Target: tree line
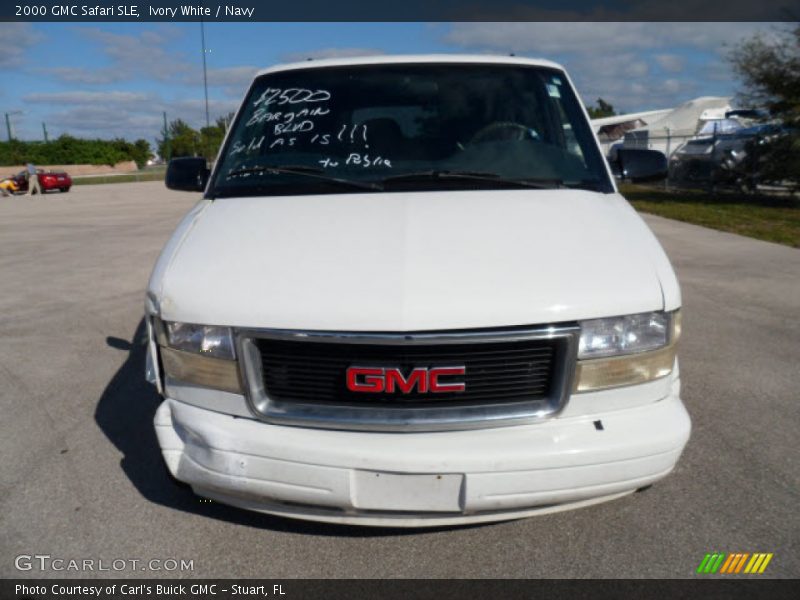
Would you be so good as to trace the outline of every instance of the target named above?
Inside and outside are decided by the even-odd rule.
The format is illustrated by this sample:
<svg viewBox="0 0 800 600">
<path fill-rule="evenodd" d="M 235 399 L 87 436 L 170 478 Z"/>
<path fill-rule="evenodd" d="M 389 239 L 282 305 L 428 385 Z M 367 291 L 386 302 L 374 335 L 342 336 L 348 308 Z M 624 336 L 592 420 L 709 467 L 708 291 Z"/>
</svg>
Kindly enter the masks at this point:
<svg viewBox="0 0 800 600">
<path fill-rule="evenodd" d="M 10 166 L 31 163 L 43 165 L 62 165 L 81 164 L 104 165 L 112 166 L 120 162 L 134 160 L 139 168 L 143 168 L 152 156 L 151 144 L 145 138 L 131 142 L 121 138 L 109 140 L 97 139 L 81 139 L 64 133 L 57 138 L 47 142 L 14 140 L 0 142 L 0 166 Z M 213 125 L 196 130 L 181 119 L 173 120 L 162 134 L 156 141 L 157 154 L 166 160 L 174 157 L 193 156 L 204 156 L 210 161 L 215 158 L 233 115 L 232 113 L 217 119 Z"/>
<path fill-rule="evenodd" d="M 0 165 L 7 166 L 31 163 L 44 165 L 73 164 L 112 165 L 120 162 L 134 160 L 140 169 L 145 165 L 151 156 L 151 146 L 144 138 L 131 142 L 120 138 L 111 140 L 91 139 L 81 139 L 65 134 L 46 143 L 15 140 L 0 142 Z"/>
</svg>

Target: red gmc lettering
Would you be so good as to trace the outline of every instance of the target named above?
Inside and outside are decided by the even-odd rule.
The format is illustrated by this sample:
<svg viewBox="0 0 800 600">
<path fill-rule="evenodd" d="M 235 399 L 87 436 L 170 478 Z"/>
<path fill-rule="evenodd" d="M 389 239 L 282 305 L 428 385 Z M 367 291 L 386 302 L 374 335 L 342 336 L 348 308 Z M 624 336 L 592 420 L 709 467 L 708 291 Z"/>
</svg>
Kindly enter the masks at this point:
<svg viewBox="0 0 800 600">
<path fill-rule="evenodd" d="M 383 376 L 384 370 L 380 368 L 351 368 L 347 370 L 347 386 L 349 390 L 356 392 L 367 392 L 378 393 L 383 392 L 385 384 Z M 362 381 L 357 380 L 362 375 Z"/>
<path fill-rule="evenodd" d="M 354 392 L 379 393 L 394 393 L 398 390 L 404 394 L 408 394 L 416 391 L 420 393 L 434 393 L 461 392 L 465 391 L 465 382 L 440 383 L 439 378 L 448 376 L 465 375 L 465 367 L 438 367 L 430 368 L 418 367 L 413 369 L 406 378 L 399 368 L 357 367 L 352 367 L 347 370 L 347 389 Z"/>
<path fill-rule="evenodd" d="M 395 384 L 403 394 L 411 393 L 417 386 L 419 394 L 428 392 L 427 378 L 426 377 L 428 370 L 424 368 L 415 368 L 409 375 L 408 379 L 405 379 L 399 369 L 387 369 L 385 374 L 386 384 L 385 392 L 390 393 L 395 392 Z"/>
<path fill-rule="evenodd" d="M 465 391 L 465 382 L 443 383 L 439 383 L 437 379 L 441 376 L 460 375 L 465 375 L 465 367 L 452 367 L 450 368 L 441 368 L 431 369 L 429 373 L 429 388 L 432 393 L 449 392 L 461 392 Z"/>
</svg>

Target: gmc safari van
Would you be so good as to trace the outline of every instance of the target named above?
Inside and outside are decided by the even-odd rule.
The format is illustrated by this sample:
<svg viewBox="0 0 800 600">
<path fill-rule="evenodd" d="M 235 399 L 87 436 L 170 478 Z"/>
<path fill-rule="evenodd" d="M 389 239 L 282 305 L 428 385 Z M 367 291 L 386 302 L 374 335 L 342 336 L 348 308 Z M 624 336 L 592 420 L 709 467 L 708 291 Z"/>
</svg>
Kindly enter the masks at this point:
<svg viewBox="0 0 800 600">
<path fill-rule="evenodd" d="M 201 496 L 238 507 L 301 519 L 378 526 L 429 526 L 510 519 L 585 506 L 619 497 L 654 483 L 672 471 L 690 435 L 690 420 L 680 398 L 676 348 L 680 332 L 681 293 L 670 263 L 654 235 L 617 191 L 613 171 L 602 155 L 584 109 L 564 68 L 544 60 L 462 55 L 361 58 L 315 61 L 272 67 L 255 76 L 210 173 L 203 158 L 173 159 L 166 176 L 167 187 L 205 193 L 167 242 L 150 278 L 146 301 L 149 342 L 147 374 L 164 398 L 154 419 L 158 438 L 169 473 Z M 622 150 L 614 167 L 622 177 L 663 177 L 664 155 Z"/>
</svg>

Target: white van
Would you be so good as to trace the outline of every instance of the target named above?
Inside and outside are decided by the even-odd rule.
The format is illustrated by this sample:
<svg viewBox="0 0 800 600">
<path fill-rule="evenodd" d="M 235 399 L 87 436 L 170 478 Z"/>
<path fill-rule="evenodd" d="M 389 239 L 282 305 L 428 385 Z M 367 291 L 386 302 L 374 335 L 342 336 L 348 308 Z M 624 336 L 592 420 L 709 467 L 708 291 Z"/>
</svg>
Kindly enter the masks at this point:
<svg viewBox="0 0 800 600">
<path fill-rule="evenodd" d="M 164 397 L 154 421 L 168 471 L 203 497 L 239 507 L 296 518 L 377 526 L 425 526 L 501 520 L 574 508 L 616 498 L 654 483 L 672 471 L 690 435 L 690 420 L 680 398 L 676 345 L 680 332 L 680 290 L 670 263 L 653 234 L 618 191 L 571 81 L 557 63 L 519 58 L 459 55 L 362 58 L 313 61 L 270 68 L 256 75 L 210 173 L 203 158 L 173 159 L 165 177 L 170 188 L 205 192 L 203 198 L 183 219 L 155 265 L 147 293 L 148 376 Z M 622 150 L 618 173 L 632 178 L 663 177 L 667 162 L 658 152 Z"/>
</svg>

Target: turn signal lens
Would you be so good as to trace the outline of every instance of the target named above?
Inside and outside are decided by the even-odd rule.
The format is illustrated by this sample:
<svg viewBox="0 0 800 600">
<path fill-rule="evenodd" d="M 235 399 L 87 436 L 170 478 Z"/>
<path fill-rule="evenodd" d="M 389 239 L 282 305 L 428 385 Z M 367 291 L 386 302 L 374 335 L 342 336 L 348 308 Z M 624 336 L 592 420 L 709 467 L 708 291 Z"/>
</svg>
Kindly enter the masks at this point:
<svg viewBox="0 0 800 600">
<path fill-rule="evenodd" d="M 581 361 L 577 362 L 574 392 L 580 392 L 594 391 L 623 386 L 645 383 L 668 375 L 672 370 L 676 354 L 676 347 L 674 344 L 659 350 L 624 356 Z"/>
<path fill-rule="evenodd" d="M 200 355 L 171 348 L 161 348 L 161 357 L 165 374 L 169 379 L 188 384 L 236 393 L 242 393 L 242 389 L 237 362 Z"/>
</svg>

